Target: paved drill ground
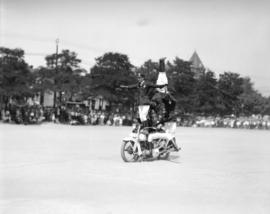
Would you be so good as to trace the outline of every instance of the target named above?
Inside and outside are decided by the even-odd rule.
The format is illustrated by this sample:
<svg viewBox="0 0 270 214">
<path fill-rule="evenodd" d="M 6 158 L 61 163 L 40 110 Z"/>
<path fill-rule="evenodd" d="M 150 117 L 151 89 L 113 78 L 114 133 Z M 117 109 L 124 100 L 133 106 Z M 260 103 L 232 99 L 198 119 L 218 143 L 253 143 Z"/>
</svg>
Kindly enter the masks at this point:
<svg viewBox="0 0 270 214">
<path fill-rule="evenodd" d="M 161 213 L 184 214 L 195 213 L 235 213 L 239 214 L 270 213 L 270 131 L 253 130 L 186 128 L 178 128 L 176 138 L 182 149 L 179 153 L 172 154 L 170 161 L 158 161 L 135 163 L 123 163 L 120 154 L 121 139 L 129 134 L 131 127 L 70 126 L 66 125 L 45 124 L 37 126 L 31 126 L 0 124 L 0 213 L 7 214 L 77 214 L 102 213 L 106 214 Z"/>
</svg>

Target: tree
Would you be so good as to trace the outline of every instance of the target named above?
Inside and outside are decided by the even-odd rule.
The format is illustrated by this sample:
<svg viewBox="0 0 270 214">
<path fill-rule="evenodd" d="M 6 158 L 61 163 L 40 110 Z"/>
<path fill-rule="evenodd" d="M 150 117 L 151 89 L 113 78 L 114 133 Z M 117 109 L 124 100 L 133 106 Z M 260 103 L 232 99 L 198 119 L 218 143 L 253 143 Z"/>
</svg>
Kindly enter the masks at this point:
<svg viewBox="0 0 270 214">
<path fill-rule="evenodd" d="M 46 63 L 48 68 L 56 68 L 56 67 L 62 70 L 64 70 L 72 68 L 77 68 L 79 67 L 79 63 L 81 63 L 81 60 L 76 57 L 78 57 L 77 53 L 74 52 L 69 50 L 62 50 L 62 52 L 58 54 L 55 53 L 47 56 L 45 57 Z"/>
<path fill-rule="evenodd" d="M 270 97 L 266 98 L 265 96 L 264 99 L 263 109 L 261 113 L 264 115 L 270 115 Z"/>
<path fill-rule="evenodd" d="M 208 70 L 197 79 L 196 84 L 195 103 L 194 101 L 195 106 L 195 110 L 199 113 L 206 114 L 213 114 L 213 113 L 217 114 L 216 106 L 217 94 L 217 80 L 215 76 L 215 73 L 209 70 Z"/>
<path fill-rule="evenodd" d="M 257 91 L 254 88 L 250 78 L 248 77 L 244 77 L 243 80 L 242 86 L 243 92 L 240 96 L 241 108 L 241 113 L 245 115 L 260 114 L 264 113 L 265 111 L 265 106 L 267 106 L 266 98 L 265 98 Z"/>
<path fill-rule="evenodd" d="M 136 82 L 136 77 L 134 72 L 131 71 L 134 67 L 130 62 L 128 56 L 123 54 L 117 53 L 108 52 L 101 56 L 96 59 L 96 63 L 91 69 L 92 84 L 91 88 L 92 90 L 93 96 L 101 95 L 110 102 L 117 103 L 125 103 L 131 105 L 134 101 L 134 91 L 121 91 L 117 90 L 121 84 L 126 85 Z"/>
<path fill-rule="evenodd" d="M 147 80 L 153 83 L 157 80 L 159 64 L 158 62 L 155 62 L 150 59 L 145 62 L 144 63 L 143 65 L 138 68 L 136 72 L 139 73 L 144 74 Z"/>
<path fill-rule="evenodd" d="M 42 68 L 39 73 L 41 78 L 45 84 L 43 84 L 45 90 L 52 80 L 54 86 L 49 89 L 53 90 L 55 95 L 55 103 L 56 101 L 56 94 L 59 93 L 59 102 L 62 103 L 62 96 L 64 93 L 67 99 L 72 98 L 76 94 L 80 93 L 82 91 L 82 87 L 81 83 L 83 78 L 81 74 L 85 73 L 83 69 L 80 68 L 79 64 L 81 60 L 77 58 L 77 53 L 73 52 L 69 50 L 62 50 L 61 54 L 52 54 L 45 57 L 47 67 L 44 71 Z M 46 75 L 42 74 L 42 72 L 46 72 Z M 48 80 L 48 76 L 50 76 L 49 78 Z"/>
<path fill-rule="evenodd" d="M 190 113 L 194 111 L 194 94 L 195 86 L 196 82 L 194 77 L 194 73 L 191 71 L 190 62 L 185 61 L 177 57 L 176 57 L 172 63 L 168 62 L 167 65 L 167 72 L 169 84 L 170 91 L 174 91 L 174 96 L 176 97 L 177 101 L 177 105 L 181 110 L 181 111 Z"/>
<path fill-rule="evenodd" d="M 33 81 L 33 77 L 30 66 L 24 61 L 24 51 L 21 49 L 11 49 L 3 47 L 0 47 L 0 92 L 1 100 L 7 103 L 9 98 L 17 99 L 17 101 L 22 100 L 26 97 L 29 97 L 33 95 L 32 86 Z"/>
<path fill-rule="evenodd" d="M 243 92 L 242 83 L 243 85 L 243 78 L 241 78 L 239 74 L 230 72 L 225 72 L 222 74 L 220 74 L 218 82 L 218 90 L 219 94 L 218 99 L 218 104 L 217 106 L 222 114 L 239 114 L 241 110 L 241 105 L 240 96 Z"/>
<path fill-rule="evenodd" d="M 34 70 L 35 83 L 34 86 L 35 91 L 39 92 L 43 92 L 42 93 L 48 90 L 53 91 L 55 90 L 55 86 L 54 81 L 55 71 L 46 67 L 43 67 L 41 66 L 35 69 Z"/>
</svg>

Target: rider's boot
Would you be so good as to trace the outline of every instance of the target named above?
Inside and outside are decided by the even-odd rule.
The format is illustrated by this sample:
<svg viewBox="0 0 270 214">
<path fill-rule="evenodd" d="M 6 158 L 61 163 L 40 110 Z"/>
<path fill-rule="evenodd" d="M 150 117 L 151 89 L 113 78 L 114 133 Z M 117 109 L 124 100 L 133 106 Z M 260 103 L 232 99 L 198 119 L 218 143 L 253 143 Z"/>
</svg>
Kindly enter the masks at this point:
<svg viewBox="0 0 270 214">
<path fill-rule="evenodd" d="M 173 140 L 173 145 L 175 150 L 178 152 L 178 151 L 182 149 L 177 145 L 178 144 L 174 141 Z"/>
<path fill-rule="evenodd" d="M 178 152 L 178 151 L 182 149 L 177 145 L 177 144 L 175 140 L 170 140 L 169 145 L 172 144 L 172 148 L 176 151 Z M 169 147 L 171 150 L 170 146 Z"/>
</svg>

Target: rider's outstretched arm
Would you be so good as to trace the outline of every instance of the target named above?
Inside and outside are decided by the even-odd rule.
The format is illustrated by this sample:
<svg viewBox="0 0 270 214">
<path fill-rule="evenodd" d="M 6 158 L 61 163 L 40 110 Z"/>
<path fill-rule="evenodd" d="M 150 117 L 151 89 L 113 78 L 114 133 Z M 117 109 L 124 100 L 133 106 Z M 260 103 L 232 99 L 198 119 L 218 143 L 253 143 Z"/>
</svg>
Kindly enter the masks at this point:
<svg viewBox="0 0 270 214">
<path fill-rule="evenodd" d="M 154 88 L 162 88 L 166 86 L 168 86 L 168 84 L 158 85 L 152 83 L 148 83 L 148 86 Z"/>
<path fill-rule="evenodd" d="M 135 89 L 138 88 L 138 84 L 133 84 L 129 85 L 120 85 L 120 88 Z"/>
</svg>

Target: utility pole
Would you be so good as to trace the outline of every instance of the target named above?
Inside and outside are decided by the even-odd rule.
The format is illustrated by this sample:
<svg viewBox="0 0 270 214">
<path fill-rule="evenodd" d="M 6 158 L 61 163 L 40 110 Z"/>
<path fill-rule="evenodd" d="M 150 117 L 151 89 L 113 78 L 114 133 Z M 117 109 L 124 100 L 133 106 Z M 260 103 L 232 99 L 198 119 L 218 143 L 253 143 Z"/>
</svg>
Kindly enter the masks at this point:
<svg viewBox="0 0 270 214">
<path fill-rule="evenodd" d="M 55 63 L 56 69 L 57 71 L 58 61 L 58 50 L 59 38 L 57 38 L 55 42 L 56 42 L 56 62 Z"/>
<path fill-rule="evenodd" d="M 57 74 L 58 66 L 58 49 L 59 39 L 58 37 L 55 41 L 56 43 L 56 47 L 55 62 L 55 71 Z M 54 107 L 56 107 L 57 93 L 58 92 L 54 91 Z M 54 84 L 57 85 L 56 81 L 56 79 Z"/>
</svg>

